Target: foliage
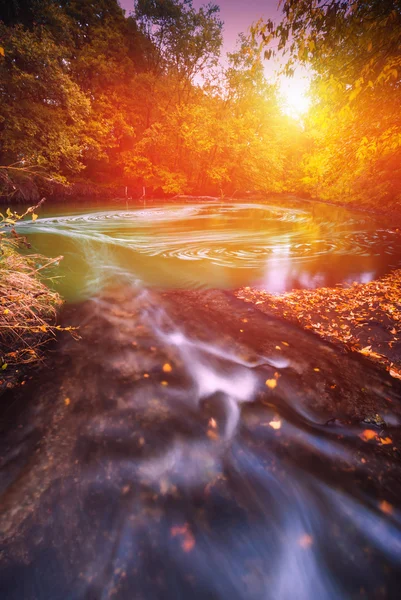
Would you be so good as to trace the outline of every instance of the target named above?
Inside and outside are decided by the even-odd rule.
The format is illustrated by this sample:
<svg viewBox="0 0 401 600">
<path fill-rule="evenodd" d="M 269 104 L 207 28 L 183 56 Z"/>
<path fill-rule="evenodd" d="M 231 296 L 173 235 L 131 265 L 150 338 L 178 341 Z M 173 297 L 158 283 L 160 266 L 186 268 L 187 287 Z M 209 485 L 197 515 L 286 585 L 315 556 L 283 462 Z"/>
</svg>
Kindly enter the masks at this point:
<svg viewBox="0 0 401 600">
<path fill-rule="evenodd" d="M 141 192 L 144 185 L 155 193 L 171 195 L 179 193 L 227 194 L 249 190 L 277 191 L 285 188 L 290 154 L 294 157 L 294 129 L 280 113 L 274 88 L 266 83 L 260 58 L 250 39 L 240 37 L 237 51 L 228 56 L 227 67 L 218 67 L 222 41 L 222 25 L 217 4 L 208 4 L 195 10 L 192 0 L 136 0 L 132 17 L 125 18 L 116 0 L 95 0 L 89 3 L 68 0 L 26 0 L 0 3 L 0 31 L 3 50 L 0 54 L 0 93 L 2 100 L 0 111 L 0 163 L 9 168 L 7 186 L 3 185 L 3 197 L 12 191 L 17 178 L 24 179 L 24 173 L 10 168 L 32 165 L 49 173 L 49 179 L 74 180 L 78 178 L 105 184 L 117 181 Z M 24 181 L 16 190 L 24 191 Z M 29 196 L 27 188 L 20 198 Z"/>
<path fill-rule="evenodd" d="M 288 0 L 281 3 L 284 16 L 282 22 L 276 27 L 270 20 L 257 26 L 253 32 L 260 35 L 268 56 L 283 54 L 285 58 L 285 71 L 290 74 L 299 63 L 306 65 L 314 72 L 313 91 L 315 106 L 305 126 L 310 145 L 304 160 L 304 185 L 312 195 L 330 199 L 352 200 L 359 203 L 401 202 L 401 124 L 399 119 L 401 50 L 401 6 L 399 0 L 371 0 L 367 2 L 360 0 L 312 0 Z"/>
</svg>

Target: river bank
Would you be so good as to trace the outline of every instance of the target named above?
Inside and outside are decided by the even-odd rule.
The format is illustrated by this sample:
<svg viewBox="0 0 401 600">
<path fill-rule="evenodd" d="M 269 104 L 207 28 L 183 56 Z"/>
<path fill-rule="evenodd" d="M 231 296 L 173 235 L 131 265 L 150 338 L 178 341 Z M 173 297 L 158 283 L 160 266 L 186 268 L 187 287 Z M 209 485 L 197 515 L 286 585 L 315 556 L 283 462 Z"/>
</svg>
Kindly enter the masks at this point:
<svg viewBox="0 0 401 600">
<path fill-rule="evenodd" d="M 341 347 L 346 351 L 356 352 L 365 356 L 384 367 L 392 377 L 401 379 L 401 270 L 396 270 L 377 280 L 364 284 L 355 283 L 348 287 L 342 286 L 312 290 L 297 290 L 279 295 L 245 287 L 236 292 L 237 298 L 254 305 L 263 312 L 297 324 L 304 329 L 312 331 L 325 340 Z"/>
<path fill-rule="evenodd" d="M 30 369 L 40 364 L 43 359 L 45 346 L 54 337 L 56 322 L 57 312 L 62 303 L 60 295 L 49 288 L 41 278 L 41 274 L 45 268 L 55 262 L 37 255 L 25 256 L 20 254 L 16 245 L 10 239 L 1 243 L 0 250 L 0 396 L 7 390 L 14 388 L 17 384 L 25 384 L 25 377 Z"/>
<path fill-rule="evenodd" d="M 37 202 L 44 194 L 48 200 L 48 204 L 64 204 L 80 202 L 88 204 L 110 202 L 115 204 L 135 206 L 148 202 L 161 201 L 167 204 L 175 202 L 184 203 L 196 201 L 207 202 L 230 202 L 257 201 L 261 203 L 275 201 L 306 202 L 310 204 L 320 204 L 347 209 L 353 211 L 394 218 L 396 223 L 401 227 L 401 202 L 395 198 L 393 203 L 387 200 L 381 203 L 376 198 L 374 202 L 368 198 L 362 203 L 360 198 L 354 200 L 350 198 L 346 201 L 342 198 L 322 199 L 318 197 L 314 197 L 302 190 L 277 192 L 267 190 L 263 192 L 257 191 L 236 191 L 232 194 L 219 194 L 215 195 L 209 190 L 195 194 L 188 192 L 176 194 L 166 194 L 160 189 L 145 188 L 137 184 L 135 185 L 118 182 L 100 183 L 82 179 L 65 184 L 51 181 L 38 186 L 31 182 L 25 187 L 20 186 L 17 192 L 13 196 L 14 203 L 23 204 Z M 9 195 L 0 196 L 0 205 L 8 206 L 10 200 Z"/>
</svg>

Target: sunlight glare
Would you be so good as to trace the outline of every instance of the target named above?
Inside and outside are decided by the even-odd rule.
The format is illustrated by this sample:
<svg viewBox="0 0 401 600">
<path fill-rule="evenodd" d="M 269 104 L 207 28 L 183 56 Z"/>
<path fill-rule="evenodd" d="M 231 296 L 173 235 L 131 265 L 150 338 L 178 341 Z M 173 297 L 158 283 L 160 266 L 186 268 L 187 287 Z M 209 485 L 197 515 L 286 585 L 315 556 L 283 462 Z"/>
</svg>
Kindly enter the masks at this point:
<svg viewBox="0 0 401 600">
<path fill-rule="evenodd" d="M 282 77 L 279 82 L 279 89 L 281 97 L 282 109 L 285 114 L 297 120 L 301 120 L 309 110 L 311 102 L 308 93 L 310 81 L 305 75 L 298 75 L 296 74 L 292 77 Z"/>
</svg>

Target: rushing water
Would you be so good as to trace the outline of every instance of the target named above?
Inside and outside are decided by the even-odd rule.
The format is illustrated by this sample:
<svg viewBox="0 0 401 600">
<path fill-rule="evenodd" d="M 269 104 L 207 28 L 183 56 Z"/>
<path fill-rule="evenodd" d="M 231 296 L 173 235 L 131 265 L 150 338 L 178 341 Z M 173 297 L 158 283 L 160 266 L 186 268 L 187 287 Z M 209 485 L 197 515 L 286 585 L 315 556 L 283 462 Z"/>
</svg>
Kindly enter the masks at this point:
<svg viewBox="0 0 401 600">
<path fill-rule="evenodd" d="M 397 230 L 385 223 L 375 227 L 373 219 L 328 207 L 215 204 L 80 211 L 70 215 L 44 215 L 33 225 L 22 225 L 34 248 L 51 256 L 64 255 L 55 283 L 69 300 L 62 318 L 66 324 L 80 325 L 81 342 L 64 337 L 53 351 L 48 370 L 21 393 L 3 399 L 0 490 L 2 494 L 0 597 L 9 600 L 176 599 L 335 600 L 343 598 L 399 599 L 401 586 L 401 384 L 362 359 L 351 357 L 288 324 L 271 318 L 232 296 L 229 289 L 240 284 L 255 284 L 275 289 L 370 279 L 400 264 L 401 248 Z M 364 439 L 366 428 L 374 434 Z"/>
</svg>

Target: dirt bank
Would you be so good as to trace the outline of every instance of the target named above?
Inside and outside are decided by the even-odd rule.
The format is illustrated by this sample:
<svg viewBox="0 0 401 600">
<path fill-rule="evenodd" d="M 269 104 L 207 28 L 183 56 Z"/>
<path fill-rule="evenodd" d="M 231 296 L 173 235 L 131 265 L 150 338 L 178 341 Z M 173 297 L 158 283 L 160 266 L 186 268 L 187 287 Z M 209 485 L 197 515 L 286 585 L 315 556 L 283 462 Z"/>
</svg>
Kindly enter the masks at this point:
<svg viewBox="0 0 401 600">
<path fill-rule="evenodd" d="M 392 377 L 401 379 L 401 270 L 396 270 L 380 279 L 366 284 L 354 284 L 348 287 L 323 288 L 315 290 L 297 290 L 279 295 L 271 294 L 267 292 L 246 287 L 236 291 L 236 297 L 256 306 L 261 311 L 295 323 L 306 329 L 313 331 L 325 340 L 340 346 L 346 351 L 357 352 L 366 356 L 375 362 L 383 365 Z"/>
</svg>

